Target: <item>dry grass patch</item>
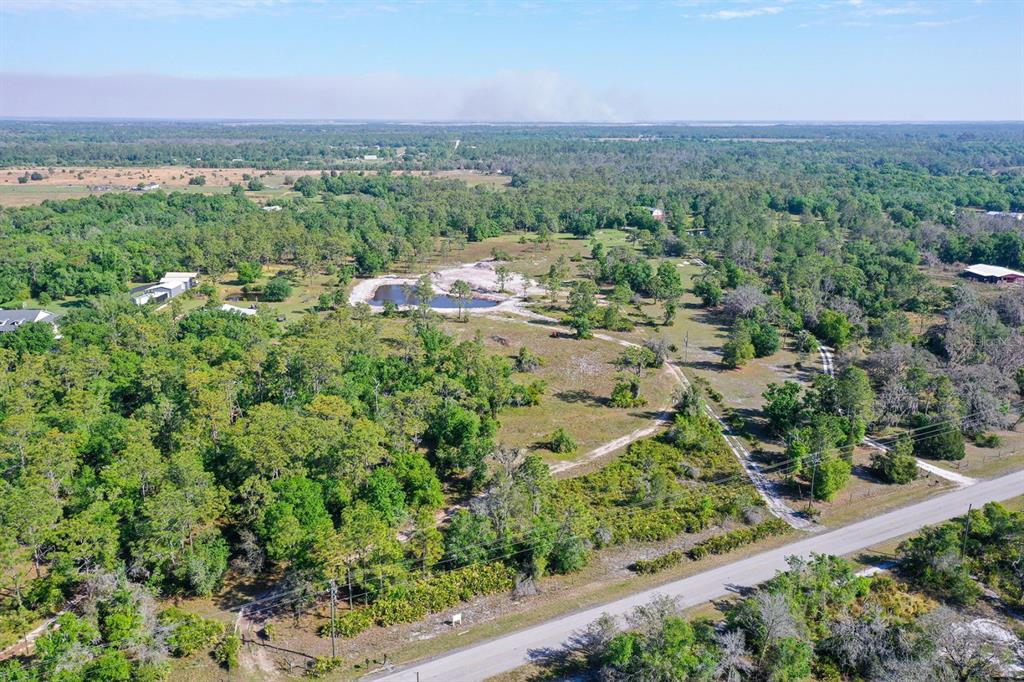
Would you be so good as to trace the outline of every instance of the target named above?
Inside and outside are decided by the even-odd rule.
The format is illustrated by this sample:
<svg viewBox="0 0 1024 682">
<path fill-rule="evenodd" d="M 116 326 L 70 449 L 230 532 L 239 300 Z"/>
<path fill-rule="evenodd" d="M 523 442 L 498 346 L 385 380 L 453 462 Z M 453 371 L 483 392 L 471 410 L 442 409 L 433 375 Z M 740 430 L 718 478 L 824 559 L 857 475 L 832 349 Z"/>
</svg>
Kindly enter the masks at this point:
<svg viewBox="0 0 1024 682">
<path fill-rule="evenodd" d="M 564 461 L 568 457 L 550 452 L 544 445 L 555 428 L 562 427 L 577 441 L 578 451 L 567 459 L 582 457 L 598 446 L 650 424 L 654 413 L 664 408 L 671 398 L 675 383 L 666 370 L 648 370 L 642 381 L 641 392 L 649 401 L 645 407 L 634 409 L 611 408 L 606 403 L 613 387 L 618 370 L 614 363 L 622 351 L 622 346 L 601 339 L 577 340 L 561 335 L 552 338 L 549 327 L 516 319 L 500 320 L 476 315 L 464 323 L 447 321 L 444 328 L 462 339 L 473 338 L 479 333 L 489 351 L 512 358 L 521 346 L 525 346 L 545 360 L 544 366 L 532 373 L 515 375 L 515 379 L 523 384 L 539 378 L 547 383 L 547 390 L 540 406 L 507 408 L 500 413 L 499 440 L 505 444 L 535 449 L 550 461 Z"/>
</svg>

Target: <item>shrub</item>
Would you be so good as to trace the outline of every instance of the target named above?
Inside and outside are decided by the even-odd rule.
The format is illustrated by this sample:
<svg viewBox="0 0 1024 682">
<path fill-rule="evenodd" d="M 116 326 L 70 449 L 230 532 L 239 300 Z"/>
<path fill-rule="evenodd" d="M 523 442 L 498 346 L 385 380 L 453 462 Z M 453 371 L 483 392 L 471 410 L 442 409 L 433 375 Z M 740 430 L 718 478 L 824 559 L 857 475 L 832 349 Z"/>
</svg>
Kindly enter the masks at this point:
<svg viewBox="0 0 1024 682">
<path fill-rule="evenodd" d="M 641 560 L 636 562 L 633 567 L 636 572 L 643 574 L 650 574 L 659 572 L 680 563 L 685 559 L 696 561 L 710 555 L 724 554 L 740 547 L 760 541 L 766 538 L 788 532 L 790 528 L 787 523 L 776 517 L 753 526 L 736 529 L 707 539 L 695 545 L 688 550 L 677 549 L 649 560 Z"/>
<path fill-rule="evenodd" d="M 780 535 L 789 531 L 791 527 L 784 521 L 777 518 L 772 518 L 755 526 L 735 529 L 726 533 L 709 538 L 699 543 L 689 550 L 688 556 L 695 561 L 708 555 L 715 555 L 727 553 L 745 545 L 754 543 L 773 536 Z"/>
<path fill-rule="evenodd" d="M 665 569 L 676 565 L 686 558 L 686 551 L 679 549 L 665 553 L 650 560 L 639 560 L 634 564 L 633 568 L 637 573 L 644 574 L 651 574 L 659 572 Z"/>
<path fill-rule="evenodd" d="M 531 351 L 523 345 L 519 350 L 515 359 L 515 365 L 516 371 L 526 373 L 532 372 L 544 365 L 543 359 Z"/>
<path fill-rule="evenodd" d="M 214 657 L 216 661 L 229 671 L 237 668 L 239 663 L 238 655 L 241 647 L 241 640 L 239 636 L 235 634 L 230 634 L 223 638 L 214 651 Z"/>
<path fill-rule="evenodd" d="M 341 658 L 324 656 L 325 657 L 316 657 L 313 663 L 307 670 L 306 675 L 312 678 L 320 678 L 338 669 L 341 665 L 343 661 Z"/>
<path fill-rule="evenodd" d="M 367 608 L 343 613 L 335 620 L 336 632 L 343 637 L 352 637 L 369 628 L 374 622 L 383 627 L 420 620 L 429 613 L 435 613 L 475 597 L 513 589 L 515 570 L 499 562 L 487 564 L 469 566 L 436 574 L 411 583 L 392 587 L 383 596 Z M 321 636 L 330 636 L 330 623 L 319 628 Z"/>
<path fill-rule="evenodd" d="M 913 447 L 912 442 L 908 436 L 903 434 L 891 450 L 873 453 L 871 459 L 871 466 L 883 480 L 891 483 L 904 484 L 915 480 L 917 476 L 917 462 L 913 455 Z"/>
<path fill-rule="evenodd" d="M 983 433 L 977 435 L 974 440 L 974 442 L 978 447 L 989 448 L 994 448 L 999 447 L 1002 443 L 1002 439 L 998 434 L 990 433 Z"/>
<path fill-rule="evenodd" d="M 553 452 L 559 454 L 571 454 L 576 452 L 578 446 L 575 440 L 566 432 L 564 428 L 559 427 L 552 434 L 548 442 L 548 448 Z"/>
<path fill-rule="evenodd" d="M 629 408 L 642 406 L 646 404 L 646 399 L 639 395 L 639 391 L 640 383 L 638 378 L 631 376 L 624 376 L 619 378 L 613 389 L 610 398 L 610 402 L 611 406 L 621 408 Z"/>
<path fill-rule="evenodd" d="M 405 622 L 413 622 L 421 619 L 427 615 L 429 609 L 423 604 L 410 601 L 406 599 L 394 599 L 384 598 L 373 603 L 370 609 L 373 618 L 376 623 L 383 627 Z"/>
<path fill-rule="evenodd" d="M 373 625 L 373 617 L 368 609 L 354 609 L 341 612 L 334 620 L 335 632 L 339 637 L 348 638 L 354 637 L 367 629 Z M 322 637 L 329 637 L 331 633 L 331 626 L 329 622 L 320 628 L 319 633 Z"/>
<path fill-rule="evenodd" d="M 203 175 L 197 175 L 199 176 L 194 176 L 189 179 L 188 184 L 194 186 L 202 186 L 206 184 L 206 177 Z"/>
<path fill-rule="evenodd" d="M 512 394 L 509 399 L 509 404 L 513 406 L 535 406 L 540 404 L 542 396 L 546 390 L 547 386 L 546 382 L 542 380 L 536 380 L 524 385 L 515 384 L 512 388 Z"/>
<path fill-rule="evenodd" d="M 219 622 L 201 617 L 197 614 L 187 612 L 176 607 L 172 607 L 162 612 L 159 617 L 160 625 L 168 629 L 167 643 L 173 656 L 186 657 L 203 650 L 210 648 L 218 638 L 224 634 L 224 626 Z"/>
</svg>

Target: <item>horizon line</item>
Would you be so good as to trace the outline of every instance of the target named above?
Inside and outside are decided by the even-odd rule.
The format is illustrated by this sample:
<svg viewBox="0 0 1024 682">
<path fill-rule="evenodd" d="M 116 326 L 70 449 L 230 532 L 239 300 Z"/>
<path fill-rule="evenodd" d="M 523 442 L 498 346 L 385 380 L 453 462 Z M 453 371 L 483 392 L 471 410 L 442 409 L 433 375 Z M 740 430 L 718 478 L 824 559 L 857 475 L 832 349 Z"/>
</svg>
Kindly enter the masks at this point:
<svg viewBox="0 0 1024 682">
<path fill-rule="evenodd" d="M 639 119 L 624 121 L 578 120 L 503 120 L 386 118 L 328 118 L 322 117 L 300 118 L 173 117 L 137 117 L 131 116 L 103 117 L 75 116 L 0 116 L 0 122 L 45 122 L 178 123 L 230 123 L 366 125 L 370 124 L 424 126 L 448 125 L 457 126 L 600 126 L 623 127 L 682 126 L 701 127 L 812 125 L 932 125 L 955 124 L 1024 124 L 1024 119 Z"/>
</svg>

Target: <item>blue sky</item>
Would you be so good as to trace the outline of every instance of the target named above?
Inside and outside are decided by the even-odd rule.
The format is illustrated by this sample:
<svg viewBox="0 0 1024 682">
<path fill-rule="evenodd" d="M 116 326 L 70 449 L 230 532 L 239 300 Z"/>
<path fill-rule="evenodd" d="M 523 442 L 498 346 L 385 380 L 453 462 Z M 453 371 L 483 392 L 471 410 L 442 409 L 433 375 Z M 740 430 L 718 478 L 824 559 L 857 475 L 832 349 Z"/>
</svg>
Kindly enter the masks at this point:
<svg viewBox="0 0 1024 682">
<path fill-rule="evenodd" d="M 202 118 L 301 118 L 455 120 L 1021 120 L 1024 116 L 1024 2 L 1017 0 L 715 0 L 568 2 L 506 2 L 247 0 L 0 0 L 0 115 Z"/>
</svg>

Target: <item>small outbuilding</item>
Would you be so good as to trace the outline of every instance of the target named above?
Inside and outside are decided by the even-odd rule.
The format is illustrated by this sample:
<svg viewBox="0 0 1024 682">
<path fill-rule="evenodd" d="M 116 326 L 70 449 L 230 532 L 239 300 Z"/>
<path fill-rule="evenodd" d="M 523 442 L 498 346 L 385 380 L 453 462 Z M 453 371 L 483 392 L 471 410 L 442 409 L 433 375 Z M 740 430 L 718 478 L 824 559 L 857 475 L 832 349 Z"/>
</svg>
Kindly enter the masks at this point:
<svg viewBox="0 0 1024 682">
<path fill-rule="evenodd" d="M 221 311 L 229 312 L 245 316 L 257 315 L 257 310 L 254 308 L 244 308 L 225 303 L 220 306 Z"/>
<path fill-rule="evenodd" d="M 1019 283 L 1024 282 L 1024 273 L 1003 267 L 984 264 L 975 264 L 967 267 L 960 275 L 967 278 L 990 283 Z"/>
</svg>

